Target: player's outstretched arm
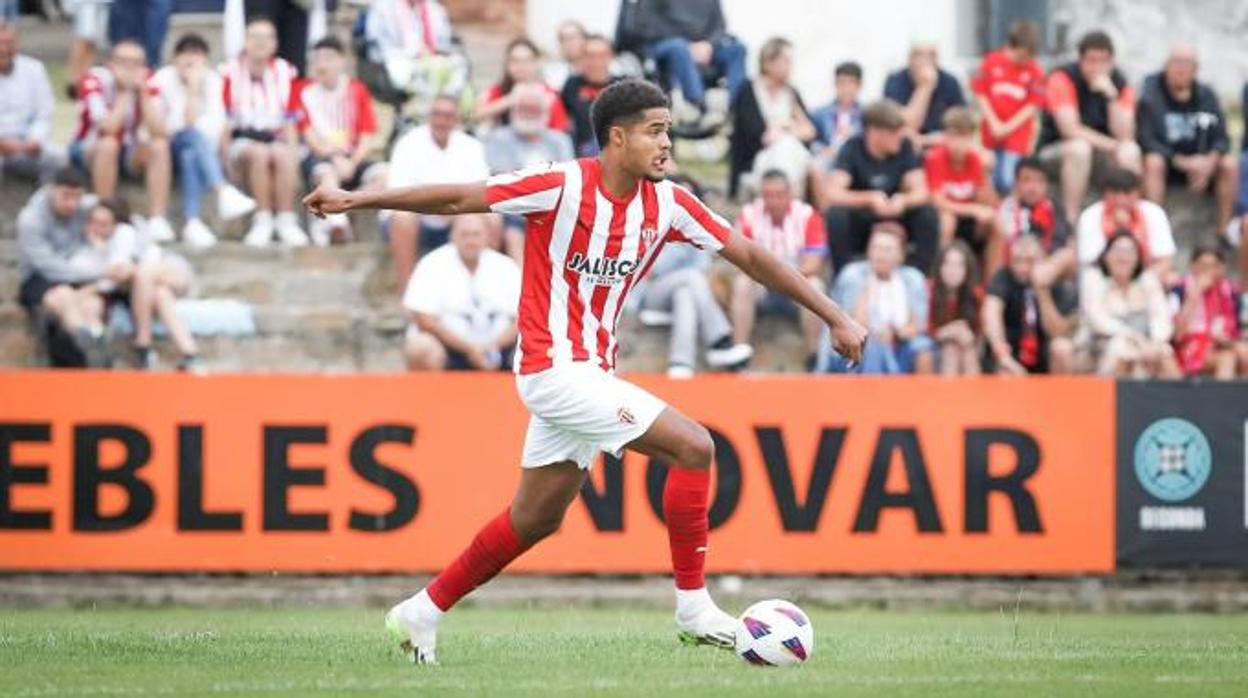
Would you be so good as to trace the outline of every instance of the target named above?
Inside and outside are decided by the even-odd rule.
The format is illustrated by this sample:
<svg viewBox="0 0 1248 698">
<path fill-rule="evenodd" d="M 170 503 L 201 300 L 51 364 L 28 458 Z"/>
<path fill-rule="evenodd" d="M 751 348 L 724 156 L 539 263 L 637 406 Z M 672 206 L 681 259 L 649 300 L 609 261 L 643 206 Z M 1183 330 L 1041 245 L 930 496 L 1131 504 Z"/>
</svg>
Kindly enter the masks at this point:
<svg viewBox="0 0 1248 698">
<path fill-rule="evenodd" d="M 486 186 L 484 182 L 466 184 L 446 184 L 393 188 L 376 191 L 349 191 L 321 185 L 303 199 L 303 204 L 317 217 L 359 209 L 392 209 L 424 214 L 451 215 L 469 213 L 488 213 L 489 209 L 486 200 Z"/>
<path fill-rule="evenodd" d="M 811 311 L 830 327 L 833 346 L 840 355 L 852 362 L 859 362 L 867 334 L 866 329 L 828 297 L 814 288 L 793 268 L 765 249 L 734 231 L 719 254 L 756 281 L 768 288 L 784 294 Z"/>
</svg>

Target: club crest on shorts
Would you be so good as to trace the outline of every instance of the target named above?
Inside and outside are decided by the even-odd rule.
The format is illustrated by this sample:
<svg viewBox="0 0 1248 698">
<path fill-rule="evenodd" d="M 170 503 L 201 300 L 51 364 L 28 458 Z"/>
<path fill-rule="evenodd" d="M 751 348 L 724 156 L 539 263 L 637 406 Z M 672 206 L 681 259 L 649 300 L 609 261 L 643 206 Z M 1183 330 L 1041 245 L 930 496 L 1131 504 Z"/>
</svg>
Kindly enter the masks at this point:
<svg viewBox="0 0 1248 698">
<path fill-rule="evenodd" d="M 632 412 L 626 407 L 620 407 L 617 412 L 617 415 L 621 423 L 631 425 L 636 424 L 636 419 Z"/>
</svg>

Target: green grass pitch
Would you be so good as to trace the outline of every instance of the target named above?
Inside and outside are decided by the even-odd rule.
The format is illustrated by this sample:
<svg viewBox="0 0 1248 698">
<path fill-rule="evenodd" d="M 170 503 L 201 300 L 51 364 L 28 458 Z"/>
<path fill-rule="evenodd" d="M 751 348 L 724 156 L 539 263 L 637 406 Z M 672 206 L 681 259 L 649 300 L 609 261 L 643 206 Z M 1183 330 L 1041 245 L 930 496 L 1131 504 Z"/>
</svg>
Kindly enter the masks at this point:
<svg viewBox="0 0 1248 698">
<path fill-rule="evenodd" d="M 438 667 L 408 666 L 385 638 L 380 610 L 261 609 L 255 610 L 0 610 L 0 696 L 543 696 L 756 696 L 923 696 L 1084 696 L 1248 696 L 1248 617 L 1232 615 L 1082 615 L 938 612 L 814 611 L 817 650 L 808 665 L 793 670 L 749 667 L 727 651 L 679 645 L 667 612 L 624 608 L 499 610 L 466 607 L 446 617 L 441 635 Z"/>
</svg>

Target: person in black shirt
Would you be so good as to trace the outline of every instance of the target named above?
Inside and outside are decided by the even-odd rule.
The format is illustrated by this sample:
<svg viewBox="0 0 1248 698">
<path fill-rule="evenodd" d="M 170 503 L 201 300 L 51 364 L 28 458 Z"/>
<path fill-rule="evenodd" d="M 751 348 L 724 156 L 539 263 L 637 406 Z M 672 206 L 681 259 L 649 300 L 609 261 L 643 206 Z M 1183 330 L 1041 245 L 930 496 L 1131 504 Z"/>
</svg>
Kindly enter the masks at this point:
<svg viewBox="0 0 1248 698">
<path fill-rule="evenodd" d="M 928 41 L 916 41 L 911 48 L 907 67 L 898 70 L 888 75 L 884 87 L 884 96 L 895 101 L 902 106 L 908 132 L 921 149 L 941 141 L 943 115 L 950 108 L 966 105 L 965 97 L 956 77 L 939 67 L 936 46 Z"/>
<path fill-rule="evenodd" d="M 1075 324 L 1077 299 L 1068 286 L 1056 283 L 1054 275 L 1046 271 L 1042 265 L 1045 255 L 1041 239 L 1034 235 L 1024 235 L 1015 241 L 1010 252 L 1010 263 L 996 272 L 988 283 L 987 294 L 982 306 L 982 326 L 988 346 L 988 363 L 998 373 L 1021 375 L 1050 373 L 1059 374 L 1073 372 L 1074 346 L 1070 336 Z"/>
<path fill-rule="evenodd" d="M 834 266 L 838 271 L 855 258 L 863 254 L 873 225 L 880 220 L 897 220 L 907 232 L 906 263 L 927 273 L 934 262 L 939 241 L 938 217 L 930 202 L 930 196 L 920 161 L 911 142 L 903 136 L 905 123 L 899 105 L 885 98 L 872 104 L 863 113 L 864 132 L 847 140 L 838 153 L 835 168 L 826 181 L 826 199 L 831 204 L 825 214 L 829 238 L 829 247 Z"/>
<path fill-rule="evenodd" d="M 1144 152 L 1144 190 L 1146 197 L 1161 204 L 1168 184 L 1185 185 L 1194 191 L 1208 191 L 1211 187 L 1215 189 L 1218 208 L 1218 230 L 1224 230 L 1230 219 L 1235 195 L 1234 188 L 1238 170 L 1237 158 L 1229 154 L 1230 145 L 1225 118 L 1216 94 L 1209 86 L 1196 80 L 1197 58 L 1195 48 L 1177 44 L 1171 51 L 1163 70 L 1146 78 L 1137 113 L 1137 131 L 1140 144 Z"/>
<path fill-rule="evenodd" d="M 573 74 L 565 81 L 561 93 L 561 99 L 572 123 L 572 137 L 577 157 L 591 157 L 598 155 L 599 149 L 593 132 L 590 111 L 592 103 L 601 91 L 617 79 L 609 73 L 614 54 L 610 41 L 602 34 L 590 34 L 584 40 L 584 45 Z"/>
</svg>

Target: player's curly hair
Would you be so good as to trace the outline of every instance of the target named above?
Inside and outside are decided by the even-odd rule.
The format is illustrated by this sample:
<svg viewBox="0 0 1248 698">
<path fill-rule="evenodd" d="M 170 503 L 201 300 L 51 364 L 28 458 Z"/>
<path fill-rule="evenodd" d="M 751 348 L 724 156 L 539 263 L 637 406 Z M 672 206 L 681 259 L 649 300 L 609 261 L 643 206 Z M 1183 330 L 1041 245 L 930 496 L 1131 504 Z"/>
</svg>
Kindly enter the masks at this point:
<svg viewBox="0 0 1248 698">
<path fill-rule="evenodd" d="M 669 108 L 669 101 L 664 92 L 656 85 L 646 80 L 634 78 L 617 82 L 604 89 L 593 102 L 591 109 L 591 122 L 599 147 L 606 147 L 609 131 L 612 126 L 630 123 L 641 118 L 646 110 L 654 108 Z"/>
</svg>

